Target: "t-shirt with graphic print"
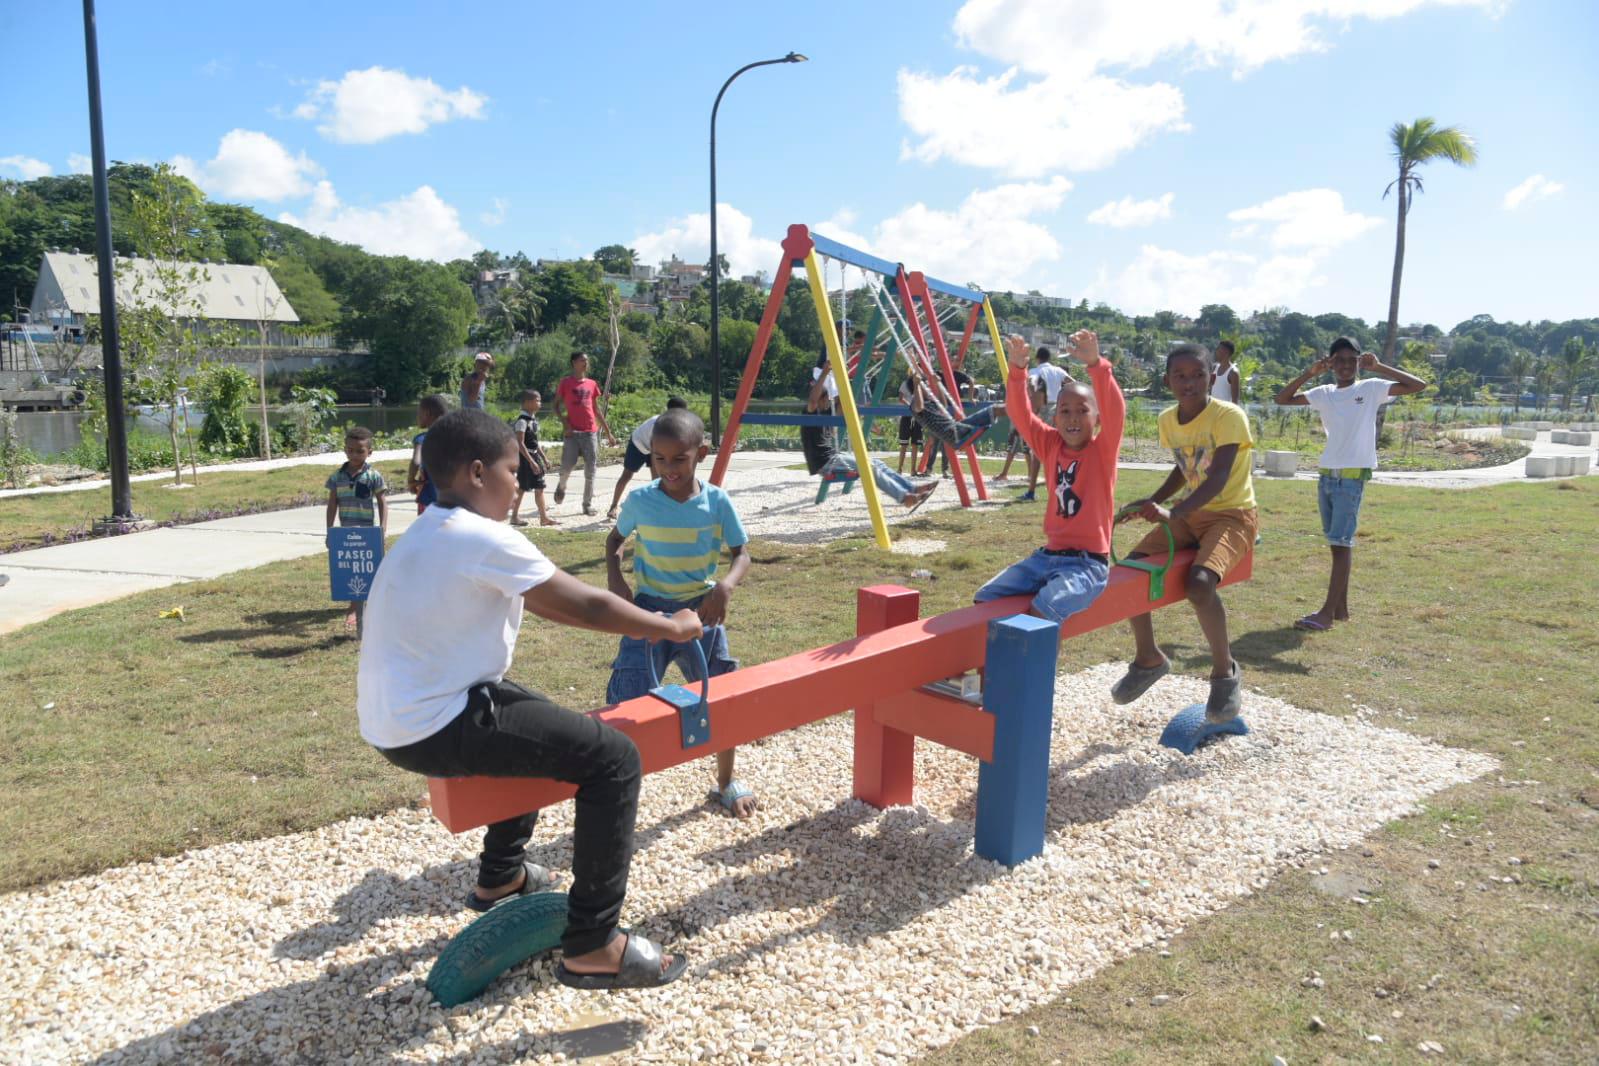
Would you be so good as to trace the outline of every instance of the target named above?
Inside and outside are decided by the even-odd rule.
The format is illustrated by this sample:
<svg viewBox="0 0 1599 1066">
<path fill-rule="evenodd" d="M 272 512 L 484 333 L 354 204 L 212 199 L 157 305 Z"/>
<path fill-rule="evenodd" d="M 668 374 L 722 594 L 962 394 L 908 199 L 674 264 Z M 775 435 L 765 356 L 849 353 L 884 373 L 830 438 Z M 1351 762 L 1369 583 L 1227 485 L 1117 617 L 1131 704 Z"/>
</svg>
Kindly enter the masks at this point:
<svg viewBox="0 0 1599 1066">
<path fill-rule="evenodd" d="M 714 585 L 723 547 L 740 547 L 749 539 L 730 497 L 720 487 L 701 481 L 697 493 L 685 502 L 668 496 L 657 480 L 631 493 L 624 501 L 615 526 L 616 533 L 623 538 L 636 534 L 634 553 L 635 592 L 671 601 L 690 601 L 706 594 Z"/>
<path fill-rule="evenodd" d="M 1024 369 L 1010 368 L 1006 391 L 1006 410 L 1014 426 L 1041 462 L 1052 495 L 1043 523 L 1049 550 L 1078 550 L 1107 555 L 1110 549 L 1118 455 L 1125 424 L 1125 401 L 1108 360 L 1103 357 L 1087 371 L 1099 412 L 1099 427 L 1095 436 L 1081 449 L 1069 449 L 1057 429 L 1032 411 Z"/>
<path fill-rule="evenodd" d="M 376 499 L 386 493 L 387 489 L 382 475 L 369 464 L 352 474 L 345 463 L 326 480 L 325 487 L 336 494 L 339 524 L 343 526 L 371 526 L 375 524 Z"/>
<path fill-rule="evenodd" d="M 1253 441 L 1246 413 L 1238 405 L 1212 398 L 1198 415 L 1187 423 L 1180 422 L 1176 405 L 1163 411 L 1158 418 L 1160 445 L 1173 451 L 1175 461 L 1183 476 L 1187 493 L 1192 493 L 1206 479 L 1217 448 L 1237 444 L 1237 452 L 1227 481 L 1222 490 L 1200 509 L 1208 511 L 1249 510 L 1256 507 L 1251 475 Z"/>
</svg>

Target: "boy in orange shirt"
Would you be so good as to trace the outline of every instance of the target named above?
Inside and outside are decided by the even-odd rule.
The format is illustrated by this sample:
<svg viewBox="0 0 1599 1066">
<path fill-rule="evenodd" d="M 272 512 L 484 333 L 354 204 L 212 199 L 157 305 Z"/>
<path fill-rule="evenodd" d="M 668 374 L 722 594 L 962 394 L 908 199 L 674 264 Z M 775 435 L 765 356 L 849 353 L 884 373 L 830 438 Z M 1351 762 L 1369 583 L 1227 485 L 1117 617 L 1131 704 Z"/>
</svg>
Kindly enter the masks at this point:
<svg viewBox="0 0 1599 1066">
<path fill-rule="evenodd" d="M 1038 461 L 1051 498 L 1044 519 L 1046 545 L 998 574 L 976 592 L 974 603 L 1022 594 L 1033 595 L 1032 612 L 1058 623 L 1088 607 L 1107 584 L 1118 454 L 1125 423 L 1125 401 L 1107 360 L 1100 356 L 1096 333 L 1084 329 L 1072 335 L 1066 348 L 1087 370 L 1091 386 L 1070 380 L 1062 383 L 1050 424 L 1032 412 L 1028 385 L 1029 347 L 1019 335 L 1007 339 L 1009 374 L 1006 392 L 1007 413 Z"/>
</svg>

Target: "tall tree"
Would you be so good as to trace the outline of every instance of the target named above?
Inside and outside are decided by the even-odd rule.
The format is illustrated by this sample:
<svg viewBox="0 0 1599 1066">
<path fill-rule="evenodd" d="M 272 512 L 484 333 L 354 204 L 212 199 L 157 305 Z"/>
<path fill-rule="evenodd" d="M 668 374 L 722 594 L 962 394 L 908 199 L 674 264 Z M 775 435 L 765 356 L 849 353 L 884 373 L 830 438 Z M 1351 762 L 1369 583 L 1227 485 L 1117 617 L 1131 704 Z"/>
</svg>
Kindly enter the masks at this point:
<svg viewBox="0 0 1599 1066">
<path fill-rule="evenodd" d="M 628 275 L 636 262 L 638 253 L 634 250 L 619 244 L 610 244 L 597 249 L 592 255 L 592 259 L 600 264 L 604 271 L 611 274 Z"/>
<path fill-rule="evenodd" d="M 1567 339 L 1559 354 L 1559 369 L 1563 385 L 1563 397 L 1562 410 L 1569 410 L 1577 386 L 1590 368 L 1592 353 L 1577 336 Z"/>
<path fill-rule="evenodd" d="M 1397 336 L 1399 304 L 1405 247 L 1407 217 L 1415 194 L 1424 191 L 1418 168 L 1440 157 L 1461 166 L 1473 166 L 1479 158 L 1474 139 L 1457 127 L 1439 127 L 1431 117 L 1423 117 L 1410 124 L 1396 123 L 1389 134 L 1398 168 L 1398 177 L 1384 192 L 1396 191 L 1397 211 L 1396 243 L 1383 362 L 1392 366 Z"/>
<path fill-rule="evenodd" d="M 1510 376 L 1513 393 L 1513 415 L 1519 414 L 1519 407 L 1525 380 L 1534 371 L 1535 363 L 1533 355 L 1524 349 L 1517 349 L 1508 361 L 1508 372 Z"/>
</svg>

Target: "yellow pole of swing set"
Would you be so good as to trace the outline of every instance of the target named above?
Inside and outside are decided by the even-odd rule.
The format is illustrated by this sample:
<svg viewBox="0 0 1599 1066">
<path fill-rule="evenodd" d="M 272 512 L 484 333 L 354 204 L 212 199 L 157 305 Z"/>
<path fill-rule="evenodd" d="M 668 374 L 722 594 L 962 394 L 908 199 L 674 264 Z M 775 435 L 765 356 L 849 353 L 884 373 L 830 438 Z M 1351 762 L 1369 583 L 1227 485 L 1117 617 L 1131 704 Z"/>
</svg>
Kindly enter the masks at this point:
<svg viewBox="0 0 1599 1066">
<path fill-rule="evenodd" d="M 891 550 L 891 541 L 881 501 L 872 472 L 871 459 L 855 401 L 846 359 L 835 324 L 816 254 L 814 250 L 807 253 L 804 263 L 828 353 L 833 381 L 843 383 L 839 390 L 839 400 L 858 470 L 860 483 L 866 500 L 877 544 L 884 550 Z M 862 352 L 863 360 L 870 353 Z"/>
</svg>

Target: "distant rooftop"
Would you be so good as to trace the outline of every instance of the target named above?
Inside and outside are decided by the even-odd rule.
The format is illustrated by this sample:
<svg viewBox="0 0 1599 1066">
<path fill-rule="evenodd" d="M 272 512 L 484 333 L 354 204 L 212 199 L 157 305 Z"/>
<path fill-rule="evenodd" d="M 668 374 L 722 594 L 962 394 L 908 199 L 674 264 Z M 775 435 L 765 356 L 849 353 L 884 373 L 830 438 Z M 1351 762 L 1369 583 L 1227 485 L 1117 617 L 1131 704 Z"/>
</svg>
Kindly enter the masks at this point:
<svg viewBox="0 0 1599 1066">
<path fill-rule="evenodd" d="M 299 318 L 266 267 L 220 263 L 182 262 L 177 265 L 186 275 L 192 267 L 200 278 L 193 285 L 192 306 L 180 309 L 185 314 L 200 319 L 263 322 L 297 323 Z M 42 294 L 65 304 L 68 311 L 75 315 L 97 315 L 101 312 L 97 262 L 94 256 L 55 251 L 45 253 L 38 284 L 45 287 L 52 280 L 57 291 Z M 120 298 L 131 301 L 129 294 L 138 276 L 145 277 L 144 292 L 150 292 L 155 265 L 151 260 L 118 258 L 116 286 Z"/>
</svg>

